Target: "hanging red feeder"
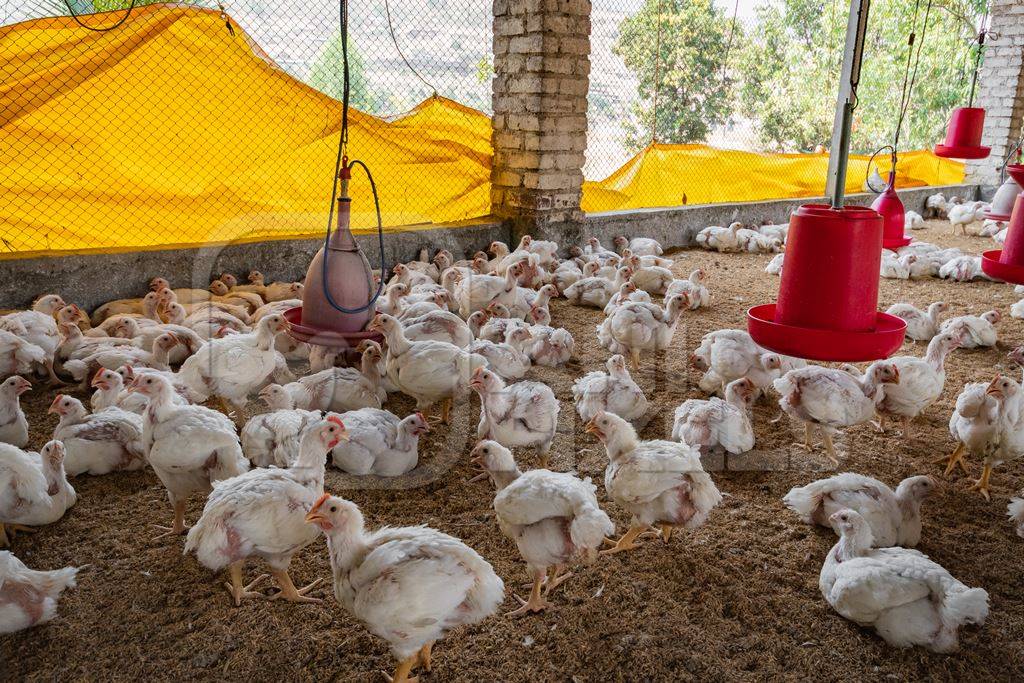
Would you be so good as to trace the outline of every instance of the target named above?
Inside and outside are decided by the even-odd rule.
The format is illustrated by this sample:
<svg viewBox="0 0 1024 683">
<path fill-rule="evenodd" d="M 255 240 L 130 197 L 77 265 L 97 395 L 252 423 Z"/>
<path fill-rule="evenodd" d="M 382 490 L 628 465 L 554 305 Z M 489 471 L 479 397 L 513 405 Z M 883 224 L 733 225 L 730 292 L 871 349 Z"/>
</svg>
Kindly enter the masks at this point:
<svg viewBox="0 0 1024 683">
<path fill-rule="evenodd" d="M 784 265 L 777 304 L 758 305 L 748 310 L 748 331 L 759 345 L 786 355 L 815 360 L 858 362 L 888 357 L 902 345 L 906 324 L 901 319 L 877 311 L 878 289 L 882 241 L 882 218 L 875 210 L 859 207 L 835 207 L 811 204 L 800 207 L 791 218 Z"/>
<path fill-rule="evenodd" d="M 1015 284 L 1024 284 L 1024 190 L 1017 195 L 1011 215 L 1006 237 L 1002 249 L 986 251 L 982 253 L 982 270 L 991 277 Z M 1024 164 L 1015 164 L 1006 166 L 1006 171 L 1020 186 L 1024 188 Z"/>
<path fill-rule="evenodd" d="M 954 110 L 951 117 L 944 143 L 935 146 L 934 153 L 938 156 L 946 158 L 969 159 L 979 159 L 988 157 L 991 151 L 990 147 L 980 145 L 984 126 L 985 109 L 976 107 L 962 107 Z"/>
<path fill-rule="evenodd" d="M 895 170 L 891 170 L 889 175 L 888 186 L 872 203 L 871 208 L 882 216 L 883 225 L 882 248 L 894 250 L 909 244 L 913 239 L 904 233 L 905 223 L 905 208 L 894 188 L 895 180 Z"/>
</svg>

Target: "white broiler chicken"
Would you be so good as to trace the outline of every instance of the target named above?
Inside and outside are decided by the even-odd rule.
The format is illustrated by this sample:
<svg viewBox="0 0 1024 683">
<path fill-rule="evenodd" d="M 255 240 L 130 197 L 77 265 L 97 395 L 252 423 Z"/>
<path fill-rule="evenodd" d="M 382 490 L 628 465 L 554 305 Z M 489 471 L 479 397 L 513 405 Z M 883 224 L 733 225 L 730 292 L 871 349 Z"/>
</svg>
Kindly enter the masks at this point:
<svg viewBox="0 0 1024 683">
<path fill-rule="evenodd" d="M 941 324 L 940 331 L 945 332 L 961 328 L 964 333 L 960 346 L 964 348 L 994 347 L 999 339 L 994 325 L 1000 321 L 1002 315 L 996 310 L 991 310 L 978 316 L 972 315 L 959 316 L 948 319 Z"/>
<path fill-rule="evenodd" d="M 1024 498 L 1015 497 L 1011 499 L 1007 509 L 1007 514 L 1015 528 L 1015 532 L 1019 537 L 1024 538 Z"/>
<path fill-rule="evenodd" d="M 529 323 L 521 319 L 513 318 L 507 307 L 501 304 L 490 305 L 485 313 L 486 319 L 480 326 L 476 334 L 477 339 L 491 341 L 496 343 L 503 342 L 509 330 L 516 328 L 529 328 Z"/>
<path fill-rule="evenodd" d="M 0 329 L 0 378 L 15 375 L 29 374 L 38 369 L 45 369 L 49 357 L 44 350 L 20 336 L 6 329 Z"/>
<path fill-rule="evenodd" d="M 672 433 L 672 439 L 697 448 L 702 456 L 722 452 L 726 469 L 728 469 L 728 455 L 745 453 L 754 447 L 755 439 L 750 409 L 758 395 L 758 388 L 749 378 L 740 378 L 729 383 L 726 387 L 724 400 L 716 397 L 707 400 L 688 399 L 675 409 Z"/>
<path fill-rule="evenodd" d="M 282 403 L 281 396 L 287 396 L 280 385 L 267 385 L 257 395 L 267 403 L 272 411 L 252 416 L 241 429 L 240 436 L 242 451 L 255 467 L 289 467 L 298 455 L 301 436 L 308 426 L 320 421 L 322 414 L 318 411 L 277 407 Z"/>
<path fill-rule="evenodd" d="M 690 357 L 690 364 L 705 372 L 698 386 L 707 393 L 724 393 L 725 386 L 736 379 L 749 378 L 759 390 L 764 390 L 780 375 L 787 364 L 784 358 L 757 345 L 745 330 L 714 330 L 703 337 L 701 343 Z"/>
<path fill-rule="evenodd" d="M 54 353 L 60 340 L 55 316 L 56 312 L 67 305 L 59 295 L 48 294 L 40 297 L 35 301 L 31 310 L 14 312 L 0 317 L 0 329 L 15 334 L 25 341 L 41 349 L 46 354 L 42 363 L 51 384 L 61 384 L 53 369 Z"/>
<path fill-rule="evenodd" d="M 599 337 L 608 340 L 606 347 L 614 353 L 619 353 L 629 357 L 633 368 L 639 370 L 641 353 L 646 352 L 657 352 L 665 350 L 670 344 L 682 311 L 687 308 L 687 294 L 678 294 L 666 300 L 664 309 L 651 303 L 635 302 L 626 302 L 616 309 L 612 313 L 599 328 Z"/>
<path fill-rule="evenodd" d="M 915 341 L 930 341 L 939 331 L 939 316 L 948 310 L 948 305 L 944 302 L 934 302 L 928 306 L 927 311 L 923 311 L 908 303 L 898 303 L 891 306 L 887 309 L 886 313 L 897 317 L 905 321 L 907 325 L 906 336 Z"/>
<path fill-rule="evenodd" d="M 77 500 L 77 494 L 67 479 L 63 464 L 65 452 L 64 446 L 58 441 L 48 441 L 39 453 L 25 451 L 5 443 L 0 443 L 0 548 L 9 547 L 9 537 L 18 531 L 31 532 L 33 527 L 55 523 Z"/>
<path fill-rule="evenodd" d="M 840 529 L 830 521 L 831 516 L 843 509 L 851 509 L 859 513 L 871 527 L 874 547 L 904 546 L 913 548 L 920 542 L 922 527 L 920 505 L 936 490 L 937 482 L 929 476 L 915 476 L 904 479 L 894 491 L 877 479 L 854 473 L 847 472 L 791 489 L 783 499 L 784 503 L 799 516 L 802 521 L 809 524 L 830 527 L 838 534 Z"/>
<path fill-rule="evenodd" d="M 0 385 L 0 441 L 21 448 L 28 444 L 28 424 L 25 414 L 20 405 L 20 396 L 31 389 L 32 385 L 22 377 L 17 375 L 6 378 Z"/>
<path fill-rule="evenodd" d="M 484 368 L 479 368 L 474 372 L 469 385 L 481 398 L 481 411 L 477 431 L 478 439 L 494 440 L 509 448 L 520 447 L 532 447 L 538 452 L 542 469 L 547 466 L 549 453 L 557 428 L 557 417 L 561 406 L 550 387 L 538 382 L 519 382 L 508 385 L 496 374 Z"/>
<path fill-rule="evenodd" d="M 616 269 L 615 276 L 611 279 L 601 276 L 591 276 L 582 278 L 564 290 L 563 294 L 570 303 L 602 309 L 606 306 L 609 300 L 631 276 L 632 272 L 630 268 L 624 266 Z"/>
<path fill-rule="evenodd" d="M 888 250 L 883 250 L 880 265 L 880 275 L 882 278 L 895 279 L 909 279 L 911 275 L 911 269 L 913 265 L 917 260 L 917 256 L 913 254 L 907 254 L 899 256 Z"/>
<path fill-rule="evenodd" d="M 675 278 L 671 270 L 660 266 L 633 266 L 629 266 L 633 271 L 630 280 L 640 289 L 652 295 L 666 295 L 669 286 L 674 282 Z"/>
<path fill-rule="evenodd" d="M 575 341 L 570 332 L 563 328 L 556 328 L 540 321 L 539 314 L 546 309 L 537 309 L 531 312 L 532 323 L 528 328 L 532 338 L 528 352 L 531 362 L 536 365 L 551 367 L 557 367 L 569 361 L 575 351 Z"/>
<path fill-rule="evenodd" d="M 460 316 L 465 319 L 474 311 L 483 310 L 493 303 L 499 303 L 509 306 L 513 301 L 517 293 L 517 279 L 522 273 L 522 264 L 514 264 L 503 276 L 491 275 L 475 275 L 460 282 L 456 289 L 456 299 L 458 303 Z"/>
<path fill-rule="evenodd" d="M 59 415 L 59 422 L 53 432 L 53 439 L 61 441 L 65 448 L 64 467 L 67 474 L 74 476 L 82 474 L 101 475 L 116 471 L 129 471 L 143 468 L 146 464 L 142 440 L 142 419 L 140 415 L 112 407 L 90 414 L 80 401 L 73 397 L 58 394 L 47 412 Z"/>
<path fill-rule="evenodd" d="M 525 327 L 510 328 L 507 332 L 505 342 L 497 343 L 486 340 L 478 340 L 473 342 L 466 347 L 469 352 L 481 355 L 486 359 L 489 368 L 504 379 L 521 379 L 531 367 L 532 363 L 527 351 L 532 345 L 533 337 L 529 329 Z"/>
<path fill-rule="evenodd" d="M 638 288 L 635 283 L 627 280 L 620 288 L 609 300 L 603 311 L 605 316 L 609 316 L 615 308 L 626 301 L 631 301 L 652 302 L 650 294 Z"/>
<path fill-rule="evenodd" d="M 43 571 L 31 570 L 9 551 L 0 551 L 0 634 L 11 633 L 49 622 L 56 616 L 59 598 L 64 589 L 76 587 L 76 576 L 80 568 L 68 567 L 59 570 Z"/>
<path fill-rule="evenodd" d="M 937 193 L 927 197 L 925 205 L 924 214 L 924 219 L 942 218 L 946 218 L 949 206 L 949 203 L 942 193 Z"/>
<path fill-rule="evenodd" d="M 947 466 L 944 473 L 947 477 L 958 465 L 966 475 L 968 469 L 963 459 L 966 454 L 986 460 L 993 454 L 998 447 L 1000 436 L 1000 413 L 1002 405 L 1001 398 L 988 391 L 989 385 L 984 383 L 967 383 L 957 398 L 954 410 L 949 419 L 949 432 L 958 445 L 950 456 L 939 458 L 934 462 L 945 462 Z"/>
<path fill-rule="evenodd" d="M 122 366 L 130 366 L 138 368 L 148 368 L 166 372 L 170 371 L 169 360 L 171 352 L 180 344 L 178 340 L 172 333 L 163 333 L 157 339 L 151 352 L 132 346 L 100 346 L 80 358 L 67 361 L 62 365 L 81 386 L 83 390 L 87 387 L 90 379 L 100 368 L 116 369 Z"/>
<path fill-rule="evenodd" d="M 448 311 L 436 310 L 424 314 L 414 318 L 401 319 L 401 323 L 406 337 L 411 341 L 444 341 L 463 348 L 467 347 L 473 340 L 473 333 L 468 324 L 456 314 Z"/>
<path fill-rule="evenodd" d="M 382 402 L 379 390 L 380 379 L 374 364 L 364 356 L 361 369 L 333 367 L 299 379 L 286 385 L 269 384 L 258 393 L 273 410 L 293 409 L 341 412 L 368 407 L 379 408 Z"/>
<path fill-rule="evenodd" d="M 776 255 L 772 259 L 766 266 L 764 270 L 769 274 L 781 276 L 785 257 L 785 252 Z"/>
<path fill-rule="evenodd" d="M 582 270 L 582 261 L 575 259 L 565 261 L 558 266 L 552 273 L 551 282 L 559 291 L 563 291 L 584 277 Z"/>
<path fill-rule="evenodd" d="M 972 485 L 972 490 L 979 490 L 986 499 L 990 501 L 990 477 L 995 466 L 1024 457 L 1024 396 L 1019 383 L 1007 377 L 997 375 L 986 389 L 986 393 L 994 397 L 999 403 L 998 437 L 995 446 L 986 453 L 981 477 Z"/>
<path fill-rule="evenodd" d="M 460 626 L 478 623 L 496 612 L 504 598 L 504 584 L 490 565 L 478 554 L 458 539 L 427 527 L 385 527 L 372 532 L 365 531 L 363 515 L 353 502 L 325 495 L 306 516 L 306 522 L 318 525 L 326 535 L 337 601 L 372 633 L 386 641 L 398 663 L 391 682 L 407 683 L 412 670 L 419 664 L 430 671 L 432 646 L 449 631 Z"/>
<path fill-rule="evenodd" d="M 323 494 L 326 458 L 328 452 L 346 437 L 345 428 L 340 418 L 332 416 L 308 426 L 302 434 L 294 462 L 287 468 L 260 468 L 217 482 L 207 500 L 201 517 L 188 533 L 184 553 L 194 552 L 202 565 L 216 573 L 228 566 L 230 581 L 227 587 L 237 607 L 244 598 L 264 596 L 252 590 L 263 576 L 248 584 L 243 583 L 242 575 L 245 562 L 252 557 L 262 559 L 268 564 L 281 592 L 275 596 L 293 602 L 321 602 L 306 594 L 321 583 L 319 579 L 301 589 L 295 587 L 288 572 L 293 555 L 318 538 L 317 530 L 305 522 L 305 516 Z"/>
<path fill-rule="evenodd" d="M 688 309 L 693 310 L 709 306 L 711 302 L 711 295 L 704 283 L 707 275 L 703 269 L 692 270 L 687 280 L 674 280 L 668 287 L 664 295 L 666 299 L 678 294 L 684 293 L 687 295 Z"/>
<path fill-rule="evenodd" d="M 986 207 L 983 202 L 967 202 L 967 203 L 951 206 L 948 210 L 948 219 L 953 229 L 955 235 L 959 226 L 965 236 L 967 235 L 967 227 L 976 222 L 984 220 L 984 214 Z"/>
<path fill-rule="evenodd" d="M 651 238 L 641 237 L 637 237 L 630 239 L 622 235 L 614 237 L 614 245 L 616 249 L 620 254 L 627 248 L 634 254 L 638 256 L 659 256 L 663 254 L 663 250 L 659 242 Z"/>
<path fill-rule="evenodd" d="M 415 413 L 401 419 L 388 411 L 372 408 L 365 408 L 344 413 L 341 417 L 348 431 L 349 439 L 335 447 L 331 454 L 334 466 L 349 474 L 391 477 L 399 476 L 413 470 L 418 465 L 418 447 L 420 437 L 430 431 L 429 424 L 421 413 Z"/>
<path fill-rule="evenodd" d="M 696 236 L 695 240 L 698 246 L 705 249 L 722 252 L 734 252 L 740 249 L 737 233 L 743 228 L 742 223 L 734 222 L 727 227 L 712 226 L 702 229 Z"/>
<path fill-rule="evenodd" d="M 470 376 L 475 369 L 486 366 L 486 359 L 478 354 L 473 354 L 452 344 L 437 341 L 411 342 L 406 338 L 398 321 L 390 316 L 378 314 L 367 327 L 367 331 L 379 331 L 385 336 L 388 347 L 386 366 L 389 378 L 401 391 L 416 399 L 416 409 L 426 415 L 435 402 L 442 401 L 441 418 L 444 423 L 448 424 L 453 399 L 468 394 Z"/>
<path fill-rule="evenodd" d="M 842 370 L 817 366 L 810 366 L 792 370 L 774 381 L 773 385 L 780 396 L 780 408 L 792 418 L 805 424 L 805 447 L 811 451 L 811 427 L 817 427 L 822 436 L 829 459 L 836 467 L 839 463 L 832 440 L 832 434 L 842 428 L 864 423 L 872 419 L 883 396 L 883 386 L 899 382 L 899 372 L 893 364 L 877 363 L 864 376 L 858 377 Z"/>
<path fill-rule="evenodd" d="M 581 559 L 593 564 L 605 538 L 615 533 L 614 524 L 598 504 L 595 487 L 589 479 L 582 480 L 571 474 L 554 472 L 544 469 L 533 469 L 524 473 L 519 470 L 510 451 L 497 442 L 486 440 L 479 443 L 471 453 L 471 459 L 486 472 L 496 488 L 494 508 L 499 529 L 515 543 L 533 583 L 530 597 L 508 616 L 542 611 L 551 605 L 546 599 L 552 590 L 573 576 L 565 571 L 569 565 Z"/>
<path fill-rule="evenodd" d="M 966 624 L 983 624 L 988 612 L 988 593 L 981 588 L 969 588 L 919 551 L 900 547 L 874 548 L 871 528 L 858 512 L 847 509 L 832 514 L 830 522 L 839 528 L 840 539 L 827 555 L 820 574 L 819 587 L 826 601 L 842 616 L 862 626 L 871 627 L 889 644 L 898 647 L 921 646 L 938 653 L 955 652 L 958 648 L 958 628 Z"/>
<path fill-rule="evenodd" d="M 625 420 L 613 414 L 600 412 L 586 426 L 586 430 L 604 443 L 609 461 L 605 474 L 605 489 L 608 496 L 632 515 L 630 528 L 607 553 L 615 553 L 636 548 L 636 538 L 655 524 L 659 527 L 662 540 L 667 543 L 675 527 L 696 528 L 703 524 L 711 510 L 721 501 L 722 497 L 710 476 L 702 469 L 698 450 L 690 445 L 661 440 L 639 441 L 634 428 Z"/>
<path fill-rule="evenodd" d="M 951 279 L 960 282 L 968 282 L 977 279 L 991 280 L 981 268 L 981 256 L 961 255 L 953 258 L 945 262 L 938 270 L 938 277 L 945 279 Z"/>
<path fill-rule="evenodd" d="M 275 337 L 288 329 L 289 325 L 283 316 L 274 314 L 261 319 L 253 333 L 231 335 L 223 338 L 209 340 L 181 366 L 179 375 L 201 402 L 211 396 L 219 397 L 225 414 L 234 408 L 240 415 L 249 395 L 269 383 L 272 376 L 286 363 L 275 347 Z"/>
<path fill-rule="evenodd" d="M 917 230 L 926 228 L 923 217 L 919 213 L 909 210 L 905 212 L 905 226 L 911 230 Z"/>
<path fill-rule="evenodd" d="M 623 355 L 615 354 L 606 361 L 607 373 L 598 371 L 591 372 L 575 381 L 572 388 L 576 409 L 581 419 L 586 423 L 601 411 L 613 413 L 629 421 L 636 427 L 644 427 L 647 419 L 648 402 L 642 390 L 631 377 Z"/>
<path fill-rule="evenodd" d="M 233 422 L 227 416 L 203 406 L 193 405 L 180 406 L 173 403 L 171 383 L 164 376 L 140 373 L 132 383 L 131 389 L 148 397 L 149 405 L 143 417 L 143 442 L 148 462 L 166 489 L 175 515 L 171 526 L 156 538 L 183 534 L 188 530 L 184 522 L 185 507 L 190 493 L 209 493 L 214 482 L 236 476 L 248 470 L 250 465 L 243 455 Z"/>
</svg>

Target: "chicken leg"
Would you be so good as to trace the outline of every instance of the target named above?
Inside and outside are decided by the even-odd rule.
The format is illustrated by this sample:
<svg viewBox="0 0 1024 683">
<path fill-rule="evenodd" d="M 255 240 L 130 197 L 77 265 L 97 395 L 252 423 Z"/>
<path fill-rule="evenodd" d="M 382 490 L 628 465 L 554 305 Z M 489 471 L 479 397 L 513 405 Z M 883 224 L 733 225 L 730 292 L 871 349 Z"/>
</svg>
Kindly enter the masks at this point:
<svg viewBox="0 0 1024 683">
<path fill-rule="evenodd" d="M 185 500 L 172 502 L 174 512 L 174 516 L 172 526 L 168 527 L 160 525 L 152 525 L 156 528 L 165 532 L 153 538 L 153 540 L 158 540 L 168 536 L 177 535 L 183 535 L 187 533 L 190 528 L 184 524 L 184 519 L 186 504 Z"/>
<path fill-rule="evenodd" d="M 804 447 L 807 452 L 812 452 L 814 447 L 812 441 L 812 428 L 811 423 L 805 421 L 805 434 Z"/>
<path fill-rule="evenodd" d="M 418 654 L 420 664 L 423 666 L 424 670 L 428 672 L 432 671 L 432 648 L 434 643 L 433 641 L 424 645 L 420 650 Z"/>
<path fill-rule="evenodd" d="M 415 683 L 418 678 L 409 676 L 413 668 L 418 662 L 420 658 L 420 651 L 418 651 L 410 657 L 400 662 L 396 668 L 393 676 L 389 676 L 386 672 L 381 672 L 389 683 Z"/>
<path fill-rule="evenodd" d="M 831 435 L 827 431 L 823 431 L 822 435 L 828 458 L 833 467 L 838 468 L 840 464 L 834 446 Z"/>
<path fill-rule="evenodd" d="M 275 570 L 271 569 L 272 573 L 281 590 L 269 599 L 275 600 L 282 598 L 290 602 L 311 603 L 318 603 L 323 601 L 319 598 L 307 597 L 307 593 L 318 586 L 322 583 L 322 579 L 318 579 L 304 587 L 300 589 L 296 588 L 289 575 L 287 570 Z"/>
<path fill-rule="evenodd" d="M 612 548 L 601 551 L 600 555 L 610 555 L 640 547 L 634 542 L 638 536 L 646 530 L 646 527 L 638 526 L 633 525 L 617 542 L 614 543 Z M 613 544 L 609 539 L 605 539 L 605 544 Z"/>
<path fill-rule="evenodd" d="M 441 405 L 441 422 L 446 425 L 451 425 L 451 411 L 453 402 L 453 398 L 447 398 L 442 400 Z"/>
<path fill-rule="evenodd" d="M 21 525 L 8 523 L 6 524 L 0 522 L 0 548 L 5 548 L 10 546 L 10 539 L 14 537 L 17 532 L 30 533 L 34 533 L 37 529 Z"/>
<path fill-rule="evenodd" d="M 224 584 L 232 598 L 236 607 L 240 606 L 243 599 L 250 598 L 265 598 L 263 594 L 257 591 L 253 591 L 252 588 L 268 577 L 268 574 L 261 574 L 254 580 L 248 584 L 243 585 L 242 573 L 244 560 L 233 563 L 229 566 L 229 573 L 230 581 Z"/>
<path fill-rule="evenodd" d="M 958 464 L 966 475 L 968 473 L 968 469 L 964 461 L 964 456 L 966 452 L 966 446 L 961 442 L 957 446 L 953 453 L 948 456 L 943 456 L 933 461 L 936 463 L 946 463 L 946 468 L 944 472 L 944 476 L 949 476 Z"/>
<path fill-rule="evenodd" d="M 671 524 L 663 523 L 658 526 L 660 526 L 660 536 L 665 544 L 669 543 L 674 528 Z"/>
<path fill-rule="evenodd" d="M 631 366 L 634 371 L 639 371 L 641 367 L 640 362 L 640 348 L 631 348 L 630 351 Z"/>
<path fill-rule="evenodd" d="M 545 597 L 553 590 L 573 576 L 572 572 L 559 573 L 565 570 L 565 565 L 557 565 L 551 568 L 550 573 L 544 583 L 544 589 L 543 593 Z"/>
<path fill-rule="evenodd" d="M 504 615 L 510 617 L 518 616 L 534 612 L 540 612 L 551 606 L 542 596 L 541 589 L 546 577 L 546 572 L 542 569 L 534 570 L 534 578 L 531 593 L 529 600 L 524 600 L 517 595 L 512 595 L 522 604 L 519 608 Z"/>
<path fill-rule="evenodd" d="M 975 482 L 971 489 L 980 491 L 987 501 L 991 501 L 989 490 L 989 481 L 992 471 L 992 467 L 990 463 L 986 462 L 980 479 Z"/>
</svg>

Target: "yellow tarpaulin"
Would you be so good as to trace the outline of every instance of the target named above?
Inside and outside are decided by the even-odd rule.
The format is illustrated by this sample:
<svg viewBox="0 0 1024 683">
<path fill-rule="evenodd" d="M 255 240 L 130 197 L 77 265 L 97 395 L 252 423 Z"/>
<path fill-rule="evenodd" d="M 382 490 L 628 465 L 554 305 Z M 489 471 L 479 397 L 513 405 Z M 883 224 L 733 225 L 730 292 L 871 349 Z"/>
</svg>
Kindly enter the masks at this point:
<svg viewBox="0 0 1024 683">
<path fill-rule="evenodd" d="M 85 251 L 112 251 L 323 235 L 341 115 L 340 103 L 286 74 L 236 26 L 231 37 L 218 11 L 173 5 L 137 7 L 124 25 L 109 32 L 90 32 L 68 18 L 41 19 L 0 29 L 0 258 Z M 377 183 L 385 226 L 402 226 L 457 221 L 490 213 L 491 125 L 486 114 L 435 96 L 403 116 L 383 119 L 352 112 L 349 153 L 368 162 Z M 584 185 L 583 208 L 594 211 L 691 204 L 821 195 L 824 186 L 826 155 L 764 155 L 714 149 L 703 145 L 653 145 L 606 179 Z M 920 151 L 901 155 L 899 186 L 960 183 L 963 166 Z M 353 184 L 353 224 L 363 232 L 375 224 L 368 183 L 357 173 Z M 859 157 L 850 167 L 849 191 L 858 191 L 867 161 Z M 110 26 L 124 13 L 116 12 L 84 18 L 92 26 Z"/>
<path fill-rule="evenodd" d="M 732 150 L 724 150 L 697 144 L 680 145 L 652 144 L 604 180 L 584 183 L 582 205 L 584 211 L 593 212 L 725 202 L 744 202 L 771 199 L 819 196 L 823 194 L 829 158 L 827 154 L 763 154 Z M 964 174 L 963 164 L 938 157 L 927 150 L 900 153 L 896 181 L 897 188 L 962 183 Z M 861 192 L 869 160 L 868 156 L 852 156 L 849 163 L 846 187 L 847 193 Z M 888 174 L 887 156 L 879 159 L 880 172 Z"/>
<path fill-rule="evenodd" d="M 102 34 L 81 29 L 69 18 L 43 19 L 0 29 L 0 227 L 7 251 L 23 255 L 64 250 L 117 249 L 316 235 L 325 229 L 341 114 L 340 103 L 284 73 L 237 29 L 231 38 L 217 11 L 163 5 L 137 8 L 125 26 Z M 366 161 L 375 176 L 386 226 L 453 221 L 490 213 L 490 120 L 483 114 L 442 98 L 430 98 L 407 115 L 384 121 L 358 112 L 351 113 L 349 153 Z M 369 185 L 357 170 L 353 184 L 354 225 L 375 226 Z M 85 18 L 91 25 L 109 25 L 120 13 Z"/>
</svg>

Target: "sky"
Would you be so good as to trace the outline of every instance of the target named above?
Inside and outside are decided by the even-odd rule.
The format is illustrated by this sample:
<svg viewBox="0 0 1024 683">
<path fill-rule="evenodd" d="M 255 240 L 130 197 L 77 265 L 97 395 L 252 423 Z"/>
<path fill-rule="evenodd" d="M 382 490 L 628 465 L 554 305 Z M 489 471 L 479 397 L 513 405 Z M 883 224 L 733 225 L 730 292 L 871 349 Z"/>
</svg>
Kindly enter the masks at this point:
<svg viewBox="0 0 1024 683">
<path fill-rule="evenodd" d="M 740 19 L 749 19 L 754 17 L 754 9 L 756 5 L 761 4 L 766 0 L 739 0 L 737 12 Z M 736 0 L 715 0 L 716 6 L 725 9 L 730 16 L 733 10 L 736 6 Z"/>
</svg>

